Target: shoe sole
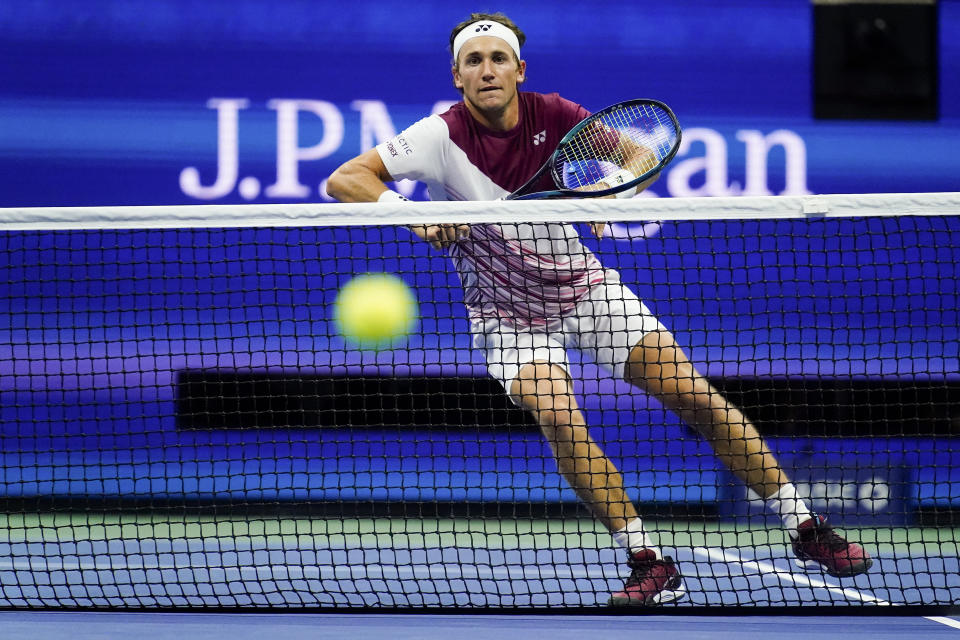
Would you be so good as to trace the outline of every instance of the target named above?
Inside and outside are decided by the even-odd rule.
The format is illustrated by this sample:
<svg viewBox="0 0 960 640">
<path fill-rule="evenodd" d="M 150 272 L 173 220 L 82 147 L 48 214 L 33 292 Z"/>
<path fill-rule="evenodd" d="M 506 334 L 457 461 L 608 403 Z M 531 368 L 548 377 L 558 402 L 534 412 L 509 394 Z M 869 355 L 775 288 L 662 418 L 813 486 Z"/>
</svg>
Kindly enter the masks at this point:
<svg viewBox="0 0 960 640">
<path fill-rule="evenodd" d="M 814 560 L 803 560 L 796 557 L 795 562 L 796 566 L 807 571 L 818 571 L 826 573 L 832 577 L 841 578 L 851 577 L 865 573 L 872 567 L 873 563 L 872 558 L 866 558 L 863 562 L 852 565 L 843 571 L 831 571 L 821 564 Z"/>
<path fill-rule="evenodd" d="M 686 593 L 685 587 L 682 582 L 672 589 L 664 589 L 648 600 L 640 601 L 626 597 L 617 598 L 616 596 L 610 598 L 607 604 L 614 607 L 640 607 L 657 606 L 679 600 L 685 597 Z"/>
</svg>

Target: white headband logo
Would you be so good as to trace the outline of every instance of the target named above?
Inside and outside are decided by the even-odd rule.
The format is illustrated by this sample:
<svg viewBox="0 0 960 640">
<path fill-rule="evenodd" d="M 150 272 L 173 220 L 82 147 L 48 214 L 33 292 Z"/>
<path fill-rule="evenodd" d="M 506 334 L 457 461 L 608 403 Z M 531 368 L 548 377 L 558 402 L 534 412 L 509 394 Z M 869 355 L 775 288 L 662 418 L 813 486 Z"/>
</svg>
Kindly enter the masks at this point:
<svg viewBox="0 0 960 640">
<path fill-rule="evenodd" d="M 485 36 L 491 36 L 499 38 L 505 41 L 512 49 L 515 53 L 518 59 L 520 58 L 520 48 L 519 41 L 515 33 L 510 29 L 501 23 L 494 21 L 485 20 L 472 23 L 463 28 L 456 36 L 454 40 L 453 49 L 454 60 L 458 59 L 459 51 L 467 41 L 473 38 Z"/>
</svg>

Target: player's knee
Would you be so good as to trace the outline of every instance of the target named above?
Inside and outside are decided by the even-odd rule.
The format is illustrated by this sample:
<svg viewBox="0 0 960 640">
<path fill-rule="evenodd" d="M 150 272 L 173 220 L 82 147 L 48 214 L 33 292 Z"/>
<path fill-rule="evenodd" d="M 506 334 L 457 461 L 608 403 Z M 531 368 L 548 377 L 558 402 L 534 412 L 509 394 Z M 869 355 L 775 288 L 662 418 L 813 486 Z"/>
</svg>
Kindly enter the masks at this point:
<svg viewBox="0 0 960 640">
<path fill-rule="evenodd" d="M 572 415 L 577 409 L 569 376 L 563 368 L 546 362 L 536 362 L 524 366 L 512 386 L 512 395 L 519 405 L 531 412 L 541 425 L 556 425 L 571 424 Z"/>
<path fill-rule="evenodd" d="M 569 447 L 575 448 L 591 441 L 588 430 L 584 424 L 572 424 L 564 422 L 559 424 L 540 423 L 540 428 L 541 432 L 545 439 L 552 447 L 558 455 L 571 455 L 573 452 Z"/>
<path fill-rule="evenodd" d="M 553 429 L 569 427 L 578 423 L 579 421 L 575 419 L 576 408 L 569 406 L 553 406 L 546 408 L 542 408 L 535 411 L 534 415 L 542 429 Z"/>
<path fill-rule="evenodd" d="M 530 412 L 538 424 L 543 428 L 565 427 L 578 423 L 577 414 L 579 410 L 575 403 L 563 396 L 527 396 L 522 399 L 522 406 Z"/>
</svg>

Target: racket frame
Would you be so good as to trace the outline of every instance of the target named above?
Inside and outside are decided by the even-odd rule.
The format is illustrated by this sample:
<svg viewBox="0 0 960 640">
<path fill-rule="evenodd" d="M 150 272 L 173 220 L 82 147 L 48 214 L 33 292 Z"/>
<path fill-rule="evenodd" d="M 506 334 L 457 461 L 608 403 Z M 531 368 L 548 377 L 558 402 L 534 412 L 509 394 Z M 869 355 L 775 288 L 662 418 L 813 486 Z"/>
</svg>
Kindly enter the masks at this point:
<svg viewBox="0 0 960 640">
<path fill-rule="evenodd" d="M 592 114 L 577 124 L 561 139 L 552 155 L 536 173 L 522 186 L 503 198 L 507 200 L 547 199 L 598 197 L 603 197 L 616 194 L 636 186 L 650 179 L 661 172 L 664 167 L 671 161 L 678 151 L 682 137 L 681 128 L 673 111 L 661 101 L 650 99 L 635 99 L 614 104 Z M 563 147 L 581 131 L 610 112 L 635 105 L 649 105 L 659 108 L 668 115 L 676 133 L 676 138 L 670 151 L 651 169 L 630 181 L 607 189 L 592 191 L 582 191 L 564 188 L 558 184 L 558 175 L 553 169 Z M 523 193 L 536 183 L 546 171 L 550 172 L 557 189 L 532 193 Z"/>
</svg>

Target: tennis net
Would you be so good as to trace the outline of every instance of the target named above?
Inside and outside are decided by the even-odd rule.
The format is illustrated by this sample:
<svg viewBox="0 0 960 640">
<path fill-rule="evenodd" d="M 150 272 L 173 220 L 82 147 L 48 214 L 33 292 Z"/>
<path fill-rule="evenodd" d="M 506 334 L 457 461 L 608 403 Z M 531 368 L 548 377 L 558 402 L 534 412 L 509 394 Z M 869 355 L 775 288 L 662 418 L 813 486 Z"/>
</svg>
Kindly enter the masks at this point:
<svg viewBox="0 0 960 640">
<path fill-rule="evenodd" d="M 590 434 L 622 476 L 624 487 L 661 554 L 672 557 L 683 576 L 686 596 L 660 611 L 711 607 L 876 610 L 877 606 L 953 608 L 960 599 L 957 510 L 960 506 L 959 193 L 784 197 L 501 202 L 0 209 L 0 608 L 411 608 L 602 607 L 630 573 L 623 550 L 567 483 L 535 417 L 510 400 L 474 344 L 462 283 L 448 256 L 416 238 L 404 225 L 455 222 L 472 225 L 471 242 L 487 233 L 528 234 L 543 254 L 541 231 L 569 249 L 573 227 L 589 250 L 645 302 L 707 380 L 753 423 L 806 504 L 872 556 L 872 569 L 849 579 L 800 568 L 781 519 L 722 462 L 702 435 L 653 396 L 608 373 L 587 350 L 568 349 L 568 370 Z M 360 273 L 386 273 L 399 277 L 416 297 L 417 321 L 409 335 L 369 348 L 345 338 L 335 320 L 337 295 Z M 590 238 L 590 220 L 606 221 L 602 239 Z"/>
</svg>

